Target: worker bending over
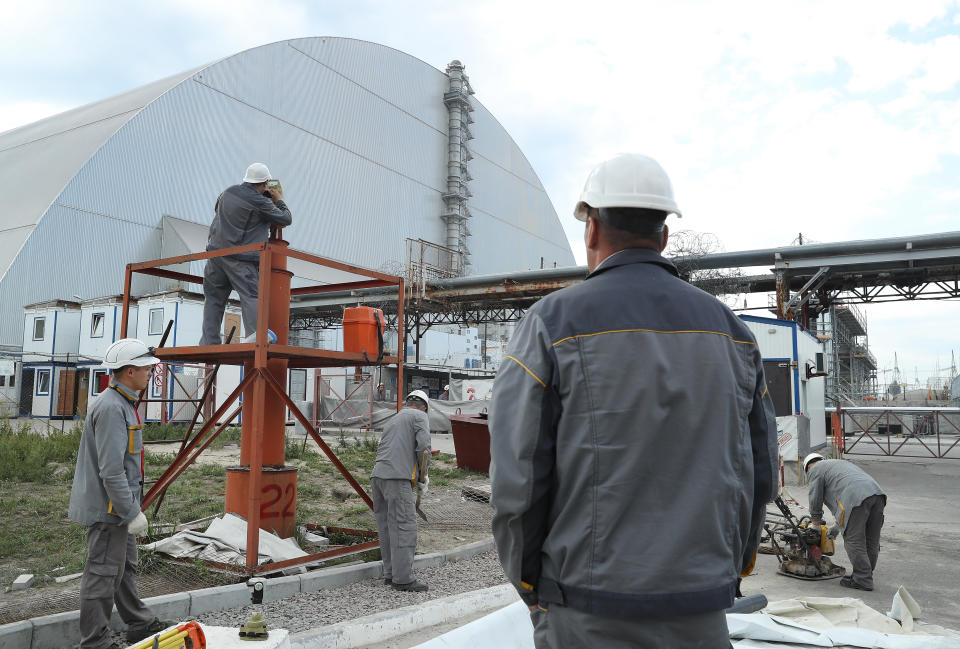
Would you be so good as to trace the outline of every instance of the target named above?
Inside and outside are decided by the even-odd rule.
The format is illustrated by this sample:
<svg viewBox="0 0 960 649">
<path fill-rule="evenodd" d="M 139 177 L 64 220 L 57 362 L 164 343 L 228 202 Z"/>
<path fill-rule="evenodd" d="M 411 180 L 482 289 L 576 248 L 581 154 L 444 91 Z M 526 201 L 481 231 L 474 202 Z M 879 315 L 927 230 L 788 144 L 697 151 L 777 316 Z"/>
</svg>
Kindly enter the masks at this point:
<svg viewBox="0 0 960 649">
<path fill-rule="evenodd" d="M 811 453 L 803 460 L 807 478 L 811 525 L 818 526 L 823 523 L 823 504 L 827 505 L 833 515 L 837 525 L 843 532 L 844 547 L 852 565 L 852 574 L 841 578 L 839 583 L 845 587 L 868 591 L 873 591 L 873 572 L 878 560 L 881 530 L 884 523 L 884 511 L 887 498 L 877 482 L 863 470 L 850 462 L 843 460 L 826 460 L 819 453 Z M 838 530 L 831 530 L 832 536 L 836 536 Z"/>
<path fill-rule="evenodd" d="M 674 265 L 660 254 L 668 240 L 667 214 L 680 214 L 668 176 L 654 159 L 639 155 L 620 155 L 601 164 L 590 174 L 574 215 L 585 223 L 588 276 L 582 284 L 551 293 L 529 309 L 515 331 L 495 381 L 490 419 L 493 533 L 504 572 L 531 610 L 536 647 L 689 647 L 726 649 L 730 646 L 724 610 L 733 604 L 739 575 L 751 572 L 767 504 L 775 495 L 778 449 L 773 407 L 766 388 L 761 356 L 751 331 L 721 301 L 681 280 Z"/>
<path fill-rule="evenodd" d="M 371 488 L 383 565 L 384 583 L 398 590 L 422 592 L 428 590 L 428 586 L 416 580 L 413 574 L 413 563 L 417 539 L 416 500 L 415 490 L 421 495 L 426 494 L 429 482 L 428 467 L 430 452 L 429 420 L 427 414 L 429 399 L 423 391 L 415 390 L 408 395 L 404 407 L 388 424 L 379 443 L 375 465 L 371 475 Z"/>
<path fill-rule="evenodd" d="M 106 351 L 103 366 L 113 371 L 109 387 L 96 398 L 86 417 L 80 443 L 69 507 L 69 518 L 87 527 L 87 557 L 80 585 L 80 648 L 85 649 L 103 649 L 116 646 L 111 640 L 108 625 L 114 603 L 123 622 L 128 625 L 126 638 L 129 643 L 135 643 L 169 626 L 167 622 L 160 622 L 139 597 L 135 577 L 138 562 L 136 536 L 147 531 L 148 523 L 140 508 L 143 480 L 142 437 L 139 416 L 134 406 L 140 393 L 149 383 L 154 365 L 159 362 L 144 343 L 136 339 L 126 338 L 113 343 Z"/>
<path fill-rule="evenodd" d="M 292 224 L 292 214 L 283 200 L 281 191 L 267 184 L 271 179 L 269 170 L 264 163 L 253 163 L 247 168 L 242 184 L 230 186 L 218 197 L 215 207 L 215 216 L 209 230 L 207 251 L 211 251 L 268 241 L 270 225 L 284 227 Z M 207 259 L 204 274 L 203 287 L 205 298 L 202 331 L 200 346 L 221 344 L 221 324 L 228 297 L 232 289 L 239 294 L 243 323 L 246 334 L 245 342 L 252 342 L 256 340 L 259 269 L 259 251 L 253 251 Z M 273 332 L 267 332 L 271 342 L 277 341 Z"/>
</svg>

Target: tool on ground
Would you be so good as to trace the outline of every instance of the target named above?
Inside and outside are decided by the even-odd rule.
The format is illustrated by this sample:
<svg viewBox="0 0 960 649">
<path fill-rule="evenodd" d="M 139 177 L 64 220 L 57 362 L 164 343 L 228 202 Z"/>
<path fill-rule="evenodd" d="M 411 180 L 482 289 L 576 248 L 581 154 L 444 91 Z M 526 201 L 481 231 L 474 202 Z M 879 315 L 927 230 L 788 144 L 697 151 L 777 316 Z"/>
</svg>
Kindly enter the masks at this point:
<svg viewBox="0 0 960 649">
<path fill-rule="evenodd" d="M 253 641 L 261 641 L 266 640 L 269 636 L 266 622 L 259 612 L 255 612 L 240 628 L 239 633 L 239 637 L 244 640 Z"/>
<path fill-rule="evenodd" d="M 764 594 L 756 594 L 749 596 L 743 597 L 736 599 L 733 605 L 724 611 L 726 613 L 738 613 L 743 614 L 757 612 L 767 606 L 768 601 Z"/>
<path fill-rule="evenodd" d="M 764 525 L 768 538 L 780 564 L 778 573 L 786 576 L 808 580 L 821 580 L 837 578 L 845 575 L 845 568 L 833 564 L 827 555 L 833 555 L 835 548 L 834 540 L 829 538 L 827 525 L 811 526 L 809 517 L 805 516 L 798 520 L 783 500 L 779 497 L 774 501 L 783 516 L 783 523 Z"/>
<path fill-rule="evenodd" d="M 206 640 L 201 627 L 197 622 L 191 621 L 170 628 L 131 647 L 131 649 L 206 649 Z"/>
</svg>

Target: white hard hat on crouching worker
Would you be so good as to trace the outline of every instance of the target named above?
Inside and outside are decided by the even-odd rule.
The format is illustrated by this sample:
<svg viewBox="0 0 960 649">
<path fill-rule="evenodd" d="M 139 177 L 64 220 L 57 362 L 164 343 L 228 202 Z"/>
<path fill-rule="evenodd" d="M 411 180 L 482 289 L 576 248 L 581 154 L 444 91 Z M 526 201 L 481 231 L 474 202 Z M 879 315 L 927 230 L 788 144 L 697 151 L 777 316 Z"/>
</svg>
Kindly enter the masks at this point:
<svg viewBox="0 0 960 649">
<path fill-rule="evenodd" d="M 263 183 L 271 180 L 270 171 L 264 163 L 254 162 L 247 169 L 244 177 L 243 182 L 255 184 Z"/>
<path fill-rule="evenodd" d="M 807 455 L 803 463 L 804 471 L 806 471 L 810 463 L 816 460 L 824 460 L 823 456 L 819 454 L 814 452 Z"/>
<path fill-rule="evenodd" d="M 138 339 L 132 338 L 124 338 L 113 343 L 106 350 L 102 366 L 109 369 L 118 369 L 130 365 L 138 367 L 157 365 L 160 361 L 153 355 L 154 349 Z"/>
<path fill-rule="evenodd" d="M 429 399 L 426 393 L 419 389 L 411 392 L 407 397 L 407 401 L 415 398 L 421 400 L 426 407 L 429 408 Z"/>
<path fill-rule="evenodd" d="M 607 208 L 611 207 L 652 209 L 675 214 L 679 217 L 681 213 L 674 199 L 672 185 L 666 173 L 657 161 L 647 156 L 638 154 L 620 154 L 594 167 L 587 179 L 580 199 L 575 208 L 574 217 L 581 221 L 587 221 L 589 208 Z"/>
</svg>

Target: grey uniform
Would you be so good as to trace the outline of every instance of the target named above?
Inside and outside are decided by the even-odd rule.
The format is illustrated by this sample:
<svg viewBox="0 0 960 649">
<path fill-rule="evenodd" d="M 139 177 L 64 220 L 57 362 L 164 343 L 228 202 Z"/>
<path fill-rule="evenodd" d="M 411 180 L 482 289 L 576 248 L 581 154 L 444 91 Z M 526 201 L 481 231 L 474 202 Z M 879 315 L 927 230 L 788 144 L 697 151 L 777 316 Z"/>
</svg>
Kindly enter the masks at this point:
<svg viewBox="0 0 960 649">
<path fill-rule="evenodd" d="M 810 514 L 812 520 L 823 522 L 823 504 L 827 505 L 839 526 L 843 529 L 844 547 L 852 565 L 854 581 L 867 588 L 873 589 L 873 572 L 878 561 L 880 534 L 883 525 L 886 496 L 876 481 L 856 465 L 844 460 L 818 460 L 807 473 Z"/>
<path fill-rule="evenodd" d="M 284 201 L 274 202 L 256 191 L 250 183 L 228 187 L 218 198 L 215 208 L 215 217 L 210 227 L 207 248 L 210 251 L 268 241 L 270 225 L 287 226 L 292 223 L 292 216 Z M 258 267 L 259 252 L 249 252 L 206 260 L 203 284 L 205 299 L 202 336 L 199 345 L 220 344 L 220 327 L 230 290 L 236 290 L 240 298 L 244 328 L 248 335 L 255 332 L 257 324 Z"/>
<path fill-rule="evenodd" d="M 430 450 L 429 424 L 427 413 L 414 408 L 406 407 L 401 410 L 386 427 L 378 448 L 375 465 L 371 475 L 371 486 L 385 578 L 391 579 L 398 584 L 406 584 L 415 581 L 412 570 L 417 538 L 417 525 L 415 507 L 414 482 L 423 482 L 427 467 L 418 461 Z"/>
<path fill-rule="evenodd" d="M 135 580 L 135 573 L 138 561 L 135 537 L 127 533 L 127 525 L 139 514 L 143 483 L 141 457 L 143 444 L 139 420 L 133 406 L 136 400 L 135 392 L 120 384 L 111 383 L 111 387 L 98 396 L 88 413 L 81 439 L 68 514 L 70 519 L 88 527 L 87 542 L 87 557 L 80 585 L 80 617 L 81 647 L 99 649 L 111 645 L 110 633 L 107 625 L 114 602 L 123 621 L 132 629 L 148 627 L 156 618 L 139 597 Z"/>
<path fill-rule="evenodd" d="M 495 381 L 490 419 L 493 531 L 504 572 L 528 605 L 539 604 L 546 612 L 535 614 L 537 646 L 678 646 L 729 647 L 723 610 L 733 603 L 739 573 L 754 561 L 767 502 L 775 496 L 778 452 L 774 411 L 766 389 L 760 352 L 749 329 L 722 302 L 679 279 L 674 265 L 652 250 L 628 249 L 608 257 L 580 285 L 552 293 L 531 308 L 516 329 Z M 591 637 L 590 628 L 606 628 L 604 637 Z"/>
</svg>

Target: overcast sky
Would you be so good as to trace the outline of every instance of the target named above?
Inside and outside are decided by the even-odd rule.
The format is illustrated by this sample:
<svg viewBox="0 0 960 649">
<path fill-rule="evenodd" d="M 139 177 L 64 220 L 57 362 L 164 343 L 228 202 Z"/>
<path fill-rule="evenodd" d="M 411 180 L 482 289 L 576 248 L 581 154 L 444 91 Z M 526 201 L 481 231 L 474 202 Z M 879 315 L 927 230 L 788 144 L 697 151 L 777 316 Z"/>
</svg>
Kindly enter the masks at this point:
<svg viewBox="0 0 960 649">
<path fill-rule="evenodd" d="M 808 241 L 827 242 L 960 230 L 960 12 L 957 1 L 773 3 L 769 2 L 541 2 L 507 1 L 441 2 L 170 0 L 164 2 L 0 0 L 0 132 L 277 39 L 311 36 L 354 37 L 389 45 L 418 57 L 442 70 L 454 57 L 464 62 L 479 100 L 498 118 L 528 157 L 552 199 L 579 262 L 583 262 L 582 226 L 570 216 L 587 173 L 595 163 L 619 151 L 645 152 L 657 158 L 671 175 L 684 218 L 671 227 L 715 233 L 729 251 L 791 244 L 801 232 Z M 871 344 L 882 368 L 892 365 L 895 350 L 907 379 L 949 366 L 951 350 L 960 350 L 955 302 L 867 306 Z"/>
</svg>

